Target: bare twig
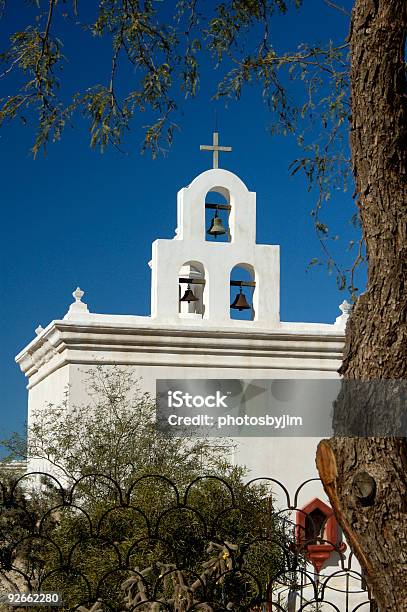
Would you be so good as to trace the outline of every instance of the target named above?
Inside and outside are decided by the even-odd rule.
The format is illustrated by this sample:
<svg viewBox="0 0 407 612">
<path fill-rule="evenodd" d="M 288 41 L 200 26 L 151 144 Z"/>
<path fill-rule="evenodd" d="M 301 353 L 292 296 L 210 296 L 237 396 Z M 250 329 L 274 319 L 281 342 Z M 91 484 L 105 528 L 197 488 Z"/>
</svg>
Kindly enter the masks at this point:
<svg viewBox="0 0 407 612">
<path fill-rule="evenodd" d="M 47 19 L 46 26 L 43 37 L 42 38 L 42 51 L 39 59 L 37 63 L 37 67 L 42 59 L 45 51 L 45 47 L 49 36 L 50 28 L 52 20 L 54 7 L 56 2 L 56 0 L 50 0 L 49 9 Z"/>
<path fill-rule="evenodd" d="M 339 5 L 338 5 L 330 0 L 323 0 L 324 3 L 331 8 L 333 8 L 344 14 L 349 17 L 351 17 L 351 13 L 348 11 L 343 7 Z"/>
<path fill-rule="evenodd" d="M 0 78 L 2 78 L 7 75 L 22 58 L 23 58 L 24 54 L 23 52 L 22 54 L 13 60 L 13 61 L 7 69 L 1 74 L 0 73 Z"/>
</svg>

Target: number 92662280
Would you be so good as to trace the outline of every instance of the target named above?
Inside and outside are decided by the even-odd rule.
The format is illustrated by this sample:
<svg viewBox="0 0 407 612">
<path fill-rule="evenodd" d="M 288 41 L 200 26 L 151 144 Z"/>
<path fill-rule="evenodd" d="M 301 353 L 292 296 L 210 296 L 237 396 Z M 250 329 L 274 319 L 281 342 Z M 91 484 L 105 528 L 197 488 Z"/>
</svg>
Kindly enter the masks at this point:
<svg viewBox="0 0 407 612">
<path fill-rule="evenodd" d="M 30 592 L 26 593 L 14 592 L 8 593 L 0 596 L 0 602 L 5 603 L 11 606 L 19 607 L 42 606 L 53 607 L 62 605 L 61 594 L 54 592 Z"/>
</svg>

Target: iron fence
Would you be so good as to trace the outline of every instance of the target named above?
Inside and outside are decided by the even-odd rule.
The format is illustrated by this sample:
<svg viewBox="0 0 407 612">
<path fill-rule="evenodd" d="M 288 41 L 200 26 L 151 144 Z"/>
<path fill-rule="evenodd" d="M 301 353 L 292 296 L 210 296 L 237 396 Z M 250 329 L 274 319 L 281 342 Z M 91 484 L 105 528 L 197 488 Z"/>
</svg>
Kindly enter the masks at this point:
<svg viewBox="0 0 407 612">
<path fill-rule="evenodd" d="M 306 611 L 366 612 L 377 610 L 355 561 L 343 541 L 328 507 L 314 500 L 309 507 L 299 507 L 300 495 L 308 481 L 301 484 L 292 496 L 281 482 L 271 478 L 257 479 L 235 488 L 231 482 L 212 476 L 201 477 L 181 487 L 162 475 L 145 475 L 126 485 L 102 474 L 90 474 L 69 484 L 49 473 L 34 472 L 0 483 L 0 591 L 5 605 L 38 607 L 32 596 L 43 593 L 58 593 L 58 602 L 43 601 L 40 610 L 58 604 L 62 609 L 98 612 L 103 610 L 153 612 L 167 610 L 172 612 L 238 610 L 299 612 Z M 24 594 L 25 601 L 11 601 L 11 594 Z"/>
</svg>

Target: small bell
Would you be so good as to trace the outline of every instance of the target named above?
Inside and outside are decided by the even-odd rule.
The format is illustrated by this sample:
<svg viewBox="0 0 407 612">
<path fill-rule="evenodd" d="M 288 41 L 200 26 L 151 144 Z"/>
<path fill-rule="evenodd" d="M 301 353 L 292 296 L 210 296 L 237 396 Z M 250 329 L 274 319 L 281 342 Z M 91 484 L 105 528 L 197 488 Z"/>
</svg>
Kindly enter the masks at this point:
<svg viewBox="0 0 407 612">
<path fill-rule="evenodd" d="M 240 292 L 236 295 L 235 299 L 231 305 L 229 306 L 233 309 L 236 309 L 240 311 L 244 310 L 251 309 L 251 305 L 248 303 L 244 293 L 243 294 L 242 289 L 240 286 Z"/>
<path fill-rule="evenodd" d="M 190 287 L 190 284 L 188 284 L 187 289 L 184 294 L 183 297 L 179 300 L 182 302 L 186 302 L 191 303 L 189 302 L 194 302 L 198 301 L 198 299 L 194 294 Z"/>
<path fill-rule="evenodd" d="M 215 239 L 216 239 L 218 235 L 222 235 L 226 234 L 226 231 L 223 225 L 221 220 L 218 215 L 217 209 L 215 215 L 211 221 L 211 225 L 207 231 L 208 234 L 215 237 Z"/>
</svg>

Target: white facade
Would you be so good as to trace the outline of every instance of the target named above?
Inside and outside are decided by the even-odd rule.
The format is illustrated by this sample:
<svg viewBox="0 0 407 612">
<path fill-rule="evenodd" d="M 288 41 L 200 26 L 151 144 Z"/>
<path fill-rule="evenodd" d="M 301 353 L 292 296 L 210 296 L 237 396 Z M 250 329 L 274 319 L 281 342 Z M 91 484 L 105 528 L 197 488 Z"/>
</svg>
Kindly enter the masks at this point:
<svg viewBox="0 0 407 612">
<path fill-rule="evenodd" d="M 172 240 L 157 239 L 152 246 L 151 316 L 92 314 L 81 300 L 84 292 L 74 291 L 75 300 L 62 320 L 53 320 L 45 329 L 37 328 L 37 335 L 15 359 L 29 380 L 28 423 L 33 412 L 50 402 L 59 403 L 68 384 L 72 403 L 87 402 L 85 371 L 99 364 L 129 366 L 142 381 L 143 389 L 154 394 L 156 379 L 210 378 L 233 379 L 302 378 L 336 378 L 343 350 L 347 305 L 342 305 L 342 313 L 333 324 L 287 323 L 279 320 L 279 246 L 256 244 L 256 197 L 237 176 L 226 170 L 214 169 L 203 173 L 178 193 L 178 227 Z M 317 438 L 248 438 L 240 440 L 234 461 L 245 464 L 251 469 L 251 477 L 271 477 L 281 480 L 292 493 L 301 482 L 317 476 L 314 460 Z M 254 283 L 252 320 L 232 320 L 230 312 L 230 277 L 236 265 L 249 272 Z M 205 209 L 208 193 L 220 194 L 230 208 L 228 242 L 206 240 Z M 313 481 L 301 490 L 297 505 L 301 507 L 315 496 L 327 501 L 319 483 Z M 192 278 L 191 287 L 198 301 L 189 303 L 179 301 L 187 285 L 178 283 L 180 278 Z"/>
</svg>

